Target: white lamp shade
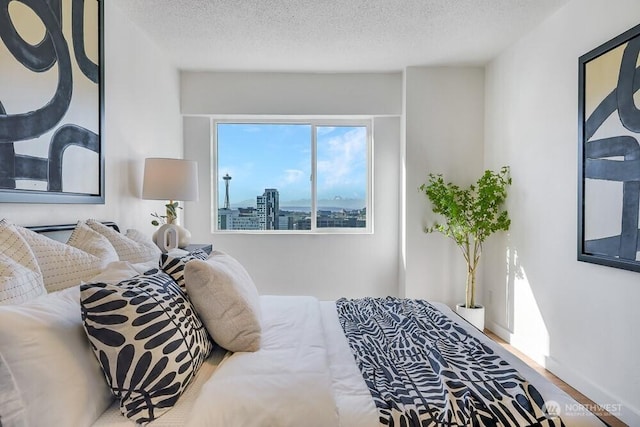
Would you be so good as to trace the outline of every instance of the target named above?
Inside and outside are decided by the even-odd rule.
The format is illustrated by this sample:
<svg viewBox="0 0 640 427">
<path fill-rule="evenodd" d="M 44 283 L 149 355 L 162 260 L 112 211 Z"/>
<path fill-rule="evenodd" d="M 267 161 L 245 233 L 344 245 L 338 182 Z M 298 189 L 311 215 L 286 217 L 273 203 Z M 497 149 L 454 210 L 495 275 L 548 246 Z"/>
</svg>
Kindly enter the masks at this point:
<svg viewBox="0 0 640 427">
<path fill-rule="evenodd" d="M 165 200 L 194 201 L 198 200 L 199 194 L 198 189 L 197 162 L 180 159 L 158 158 L 146 158 L 145 162 L 142 199 Z"/>
</svg>

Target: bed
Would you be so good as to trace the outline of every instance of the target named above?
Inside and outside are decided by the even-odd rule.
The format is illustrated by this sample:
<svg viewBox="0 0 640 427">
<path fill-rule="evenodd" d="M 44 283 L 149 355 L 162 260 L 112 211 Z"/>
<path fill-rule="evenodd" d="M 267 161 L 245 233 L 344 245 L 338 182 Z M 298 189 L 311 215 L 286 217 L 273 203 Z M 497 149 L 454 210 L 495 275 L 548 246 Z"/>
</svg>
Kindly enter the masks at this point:
<svg viewBox="0 0 640 427">
<path fill-rule="evenodd" d="M 194 258 L 181 252 L 155 260 L 159 253 L 136 231 L 113 235 L 115 224 L 109 223 L 112 250 L 83 227 L 84 232 L 108 248 L 99 250 L 87 243 L 88 237 L 78 238 L 78 224 L 66 227 L 76 238 L 53 237 L 88 250 L 108 260 L 80 280 L 51 274 L 66 285 L 54 284 L 54 290 L 0 306 L 0 421 L 2 426 L 41 425 L 134 426 L 137 415 L 125 418 L 120 399 L 114 399 L 114 384 L 129 381 L 112 365 L 122 363 L 124 351 L 120 351 L 109 369 L 108 347 L 90 331 L 108 324 L 113 338 L 113 325 L 119 322 L 110 310 L 116 306 L 113 289 L 125 286 L 135 302 L 147 284 L 134 276 L 155 281 L 168 270 L 171 274 L 170 292 L 183 283 L 196 320 L 185 320 L 214 338 L 210 344 L 199 341 L 202 334 L 190 335 L 196 368 L 179 381 L 170 379 L 182 387 L 176 398 L 162 400 L 149 426 L 332 426 L 371 427 L 381 425 L 529 425 L 600 426 L 604 424 L 557 387 L 466 322 L 442 304 L 399 298 L 363 298 L 355 300 L 321 301 L 309 296 L 258 296 L 248 275 L 231 256 L 217 251 Z M 222 273 L 235 270 L 242 285 L 238 293 L 243 306 L 217 306 L 226 296 L 206 294 L 229 278 Z M 141 378 L 158 363 L 133 363 L 127 375 Z M 21 230 L 35 254 L 47 243 Z M 0 222 L 0 247 L 5 255 L 13 253 L 7 238 Z M 69 258 L 68 248 L 55 244 L 52 252 Z M 37 259 L 42 274 L 51 255 Z M 141 410 L 139 403 L 128 407 L 131 414 Z M 32 272 L 16 274 L 12 283 Z M 147 259 L 135 256 L 148 250 Z M 36 231 L 49 233 L 46 226 Z"/>
</svg>

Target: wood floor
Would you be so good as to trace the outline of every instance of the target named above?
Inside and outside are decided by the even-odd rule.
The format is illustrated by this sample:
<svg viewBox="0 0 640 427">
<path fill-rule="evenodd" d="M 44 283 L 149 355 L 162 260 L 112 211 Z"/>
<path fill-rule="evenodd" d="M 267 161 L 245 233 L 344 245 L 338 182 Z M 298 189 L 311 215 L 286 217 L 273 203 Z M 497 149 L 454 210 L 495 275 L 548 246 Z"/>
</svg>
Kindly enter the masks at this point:
<svg viewBox="0 0 640 427">
<path fill-rule="evenodd" d="M 596 404 L 581 393 L 568 385 L 556 376 L 518 350 L 513 347 L 492 332 L 485 329 L 484 331 L 486 335 L 498 343 L 507 350 L 516 356 L 542 375 L 569 395 L 578 402 L 589 407 L 596 407 Z M 615 427 L 624 427 L 628 425 L 602 409 L 597 411 L 600 419 L 610 426 Z"/>
</svg>

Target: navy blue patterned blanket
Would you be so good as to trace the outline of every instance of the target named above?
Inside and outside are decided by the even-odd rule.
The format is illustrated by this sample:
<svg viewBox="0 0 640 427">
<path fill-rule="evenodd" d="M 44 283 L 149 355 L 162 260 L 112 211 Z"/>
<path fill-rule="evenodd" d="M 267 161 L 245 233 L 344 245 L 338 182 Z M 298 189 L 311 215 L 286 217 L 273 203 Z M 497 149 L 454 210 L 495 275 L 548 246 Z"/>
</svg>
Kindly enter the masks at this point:
<svg viewBox="0 0 640 427">
<path fill-rule="evenodd" d="M 467 333 L 455 323 L 426 301 L 392 298 L 368 298 L 353 300 L 341 299 L 336 302 L 339 319 L 355 358 L 377 407 L 381 425 L 393 426 L 564 426 L 561 419 L 546 412 L 543 399 L 533 386 L 481 341 Z"/>
</svg>

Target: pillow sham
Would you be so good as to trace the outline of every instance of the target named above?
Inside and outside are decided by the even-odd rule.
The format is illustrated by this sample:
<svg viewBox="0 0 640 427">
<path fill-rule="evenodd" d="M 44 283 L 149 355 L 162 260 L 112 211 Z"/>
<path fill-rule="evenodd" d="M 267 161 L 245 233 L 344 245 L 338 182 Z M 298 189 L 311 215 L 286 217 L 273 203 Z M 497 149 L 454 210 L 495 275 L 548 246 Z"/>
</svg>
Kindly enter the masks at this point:
<svg viewBox="0 0 640 427">
<path fill-rule="evenodd" d="M 172 277 L 185 293 L 186 289 L 184 277 L 184 268 L 187 263 L 195 259 L 205 260 L 209 257 L 208 253 L 201 249 L 199 249 L 180 257 L 172 256 L 166 253 L 161 254 L 160 259 L 160 268 Z"/>
<path fill-rule="evenodd" d="M 0 348 L 6 364 L 13 377 L 23 405 L 28 426 L 91 426 L 113 401 L 112 395 L 91 349 L 82 325 L 79 287 L 75 286 L 58 292 L 47 294 L 19 305 L 0 306 Z"/>
<path fill-rule="evenodd" d="M 18 304 L 46 294 L 42 274 L 34 255 L 27 243 L 15 229 L 12 225 L 3 219 L 0 223 L 0 305 L 7 304 Z"/>
<path fill-rule="evenodd" d="M 107 263 L 114 262 L 119 260 L 118 255 L 115 249 L 108 239 L 92 229 L 83 222 L 78 222 L 75 228 L 67 241 L 68 245 L 75 247 L 104 260 Z"/>
<path fill-rule="evenodd" d="M 134 263 L 141 263 L 149 261 L 157 261 L 161 252 L 159 248 L 155 245 L 149 237 L 136 230 L 130 229 L 124 234 L 118 232 L 93 219 L 90 219 L 85 222 L 90 228 L 99 233 L 108 239 L 115 249 L 120 261 L 128 261 Z"/>
<path fill-rule="evenodd" d="M 100 258 L 77 248 L 55 240 L 22 227 L 14 226 L 27 243 L 33 252 L 42 273 L 44 285 L 48 292 L 58 291 L 79 284 L 82 280 L 87 280 L 99 273 L 113 258 Z"/>
<path fill-rule="evenodd" d="M 259 295 L 254 283 L 250 276 L 241 264 L 234 258 L 220 251 L 214 251 L 206 261 L 198 260 L 189 261 L 184 268 L 184 276 L 187 292 L 194 306 L 214 341 L 225 349 L 236 352 L 244 351 L 251 352 L 259 350 L 261 338 L 260 309 Z"/>
<path fill-rule="evenodd" d="M 32 299 L 46 293 L 42 280 L 42 276 L 37 269 L 27 267 L 20 264 L 3 253 L 0 253 L 0 305 L 9 304 L 18 304 Z"/>
<path fill-rule="evenodd" d="M 81 298 L 82 312 L 85 329 L 108 383 L 119 402 L 121 412 L 128 418 L 138 423 L 149 422 L 171 409 L 211 351 L 213 346 L 205 329 L 192 306 L 180 288 L 170 276 L 157 268 L 114 285 L 106 283 L 81 284 Z"/>
</svg>

